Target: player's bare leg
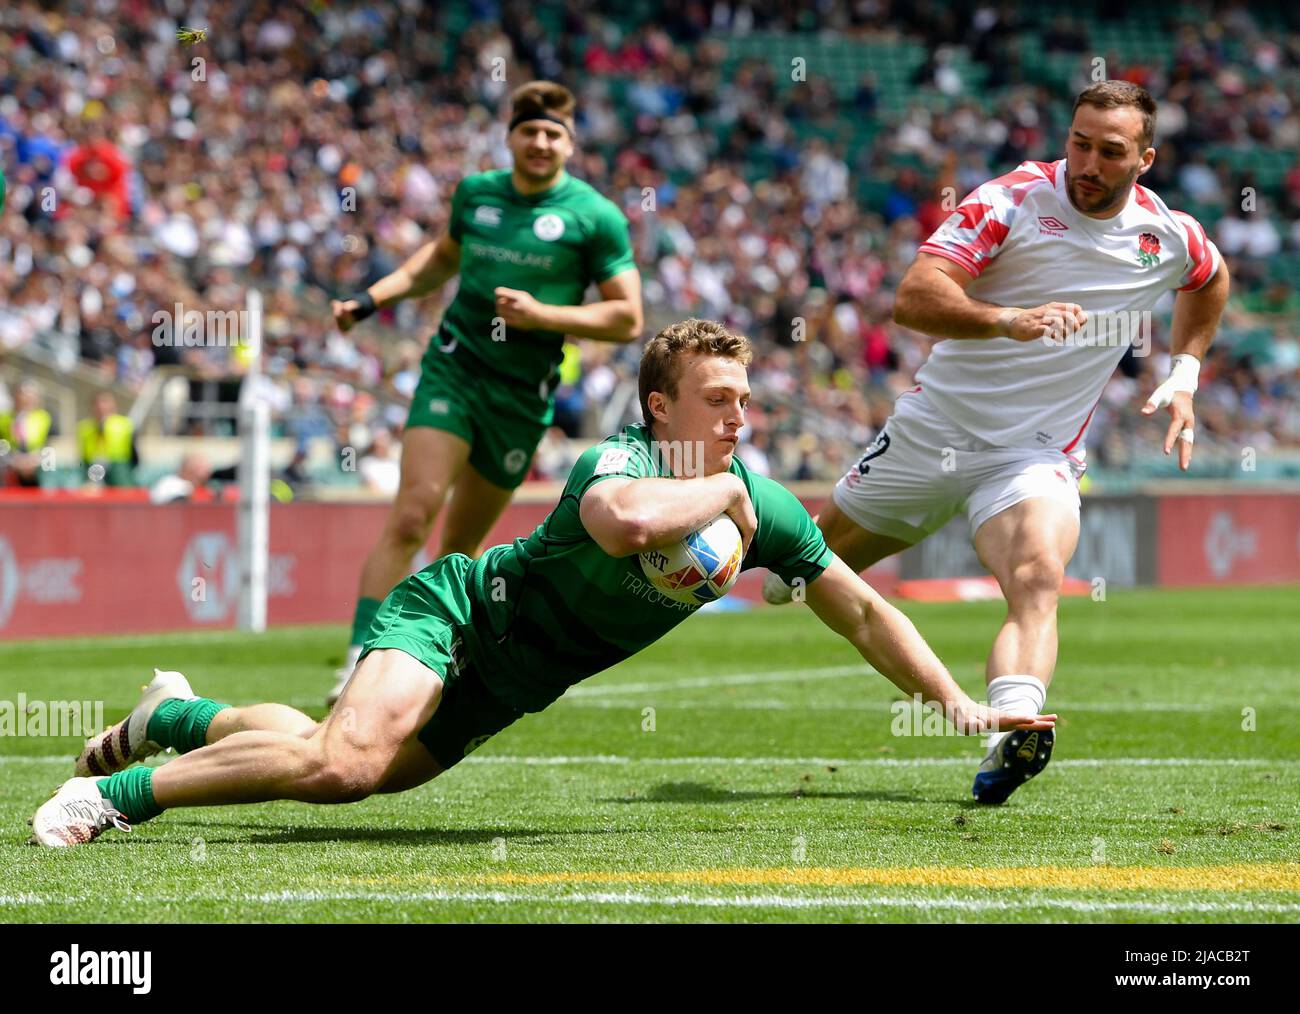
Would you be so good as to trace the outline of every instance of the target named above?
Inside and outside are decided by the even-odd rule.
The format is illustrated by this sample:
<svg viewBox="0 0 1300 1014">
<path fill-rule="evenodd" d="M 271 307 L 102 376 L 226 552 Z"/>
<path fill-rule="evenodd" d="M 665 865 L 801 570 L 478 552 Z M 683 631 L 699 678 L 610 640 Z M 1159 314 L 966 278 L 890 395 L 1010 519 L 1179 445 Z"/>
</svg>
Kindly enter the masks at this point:
<svg viewBox="0 0 1300 1014">
<path fill-rule="evenodd" d="M 260 802 L 279 799 L 321 803 L 354 802 L 382 789 L 396 775 L 402 775 L 408 788 L 438 773 L 431 757 L 422 771 L 426 776 L 415 782 L 411 766 L 413 747 L 425 748 L 414 737 L 438 708 L 443 682 L 433 670 L 398 649 L 379 649 L 362 661 L 333 713 L 308 737 L 285 731 L 256 730 L 238 731 L 155 769 L 151 789 L 158 808 Z"/>
<path fill-rule="evenodd" d="M 512 499 L 514 490 L 503 488 L 489 481 L 471 465 L 466 464 L 456 479 L 447 504 L 440 544 L 439 556 L 460 553 L 477 558 L 483 542 Z"/>
<path fill-rule="evenodd" d="M 230 707 L 221 712 L 211 721 L 205 741 L 210 745 L 238 732 L 257 731 L 277 732 L 310 739 L 323 724 L 286 705 L 267 703 L 243 707 Z M 417 739 L 409 739 L 403 743 L 388 770 L 385 781 L 375 789 L 375 793 L 393 793 L 416 787 L 441 773 L 441 767 L 432 759 L 427 748 Z M 341 719 L 347 719 L 349 705 L 343 704 L 337 712 Z"/>
<path fill-rule="evenodd" d="M 1065 570 L 1079 539 L 1079 520 L 1067 506 L 1047 498 L 1030 498 L 988 519 L 975 534 L 974 545 L 980 560 L 997 579 L 1008 604 L 1007 615 L 992 647 L 986 669 L 986 682 L 1009 673 L 1032 675 L 1045 685 L 1050 684 L 1057 657 L 1056 610 Z"/>
<path fill-rule="evenodd" d="M 32 842 L 50 847 L 89 843 L 110 827 L 130 832 L 130 823 L 149 819 L 167 808 L 287 799 L 318 803 L 351 802 L 372 794 L 404 791 L 437 776 L 442 770 L 416 736 L 441 702 L 442 680 L 433 670 L 398 649 L 379 649 L 365 659 L 333 715 L 320 724 L 290 707 L 270 703 L 235 709 L 191 694 L 159 694 L 158 689 L 176 690 L 162 676 L 184 683 L 179 673 L 160 674 L 156 687 L 120 726 L 129 730 L 147 721 L 151 747 L 173 746 L 184 755 L 158 768 L 119 765 L 115 774 L 106 777 L 80 776 L 68 779 L 34 815 Z M 130 764 L 130 750 L 118 761 Z"/>
<path fill-rule="evenodd" d="M 815 519 L 830 549 L 856 573 L 860 573 L 881 560 L 909 547 L 912 543 L 867 530 L 843 513 L 834 502 L 830 501 Z M 773 573 L 764 579 L 763 596 L 772 605 L 791 601 L 792 589 Z"/>
<path fill-rule="evenodd" d="M 311 736 L 321 724 L 304 713 L 286 705 L 275 703 L 263 703 L 244 707 L 230 707 L 219 712 L 210 722 L 206 735 L 206 744 L 210 745 L 235 733 L 251 731 L 277 732 L 305 738 Z"/>
<path fill-rule="evenodd" d="M 470 444 L 457 434 L 426 427 L 413 427 L 404 431 L 402 441 L 401 476 L 398 492 L 378 541 L 369 554 L 361 573 L 359 594 L 364 597 L 383 599 L 394 586 L 405 577 L 416 554 L 427 542 L 448 493 L 463 471 L 470 453 Z"/>
<path fill-rule="evenodd" d="M 1041 712 L 1057 660 L 1057 605 L 1065 570 L 1079 539 L 1079 522 L 1075 513 L 1061 502 L 1046 498 L 1030 498 L 987 520 L 975 534 L 974 546 L 981 561 L 997 579 L 1007 602 L 1007 614 L 985 664 L 990 706 L 999 708 L 1034 707 Z M 1040 771 L 1050 759 L 1055 735 L 1018 732 L 990 737 L 990 748 L 972 790 L 981 802 L 1000 803 L 1020 784 Z"/>
<path fill-rule="evenodd" d="M 881 560 L 907 549 L 912 543 L 889 536 L 870 531 L 844 514 L 832 500 L 815 519 L 829 547 L 842 560 L 856 573 L 860 573 Z"/>
<path fill-rule="evenodd" d="M 427 542 L 450 490 L 465 470 L 470 452 L 469 442 L 447 431 L 421 426 L 406 428 L 402 438 L 401 478 L 398 492 L 378 541 L 371 550 L 362 569 L 348 653 L 343 666 L 336 672 L 336 684 L 326 699 L 331 707 L 342 692 L 356 664 L 365 634 L 382 601 L 393 587 L 409 574 L 413 558 Z"/>
</svg>

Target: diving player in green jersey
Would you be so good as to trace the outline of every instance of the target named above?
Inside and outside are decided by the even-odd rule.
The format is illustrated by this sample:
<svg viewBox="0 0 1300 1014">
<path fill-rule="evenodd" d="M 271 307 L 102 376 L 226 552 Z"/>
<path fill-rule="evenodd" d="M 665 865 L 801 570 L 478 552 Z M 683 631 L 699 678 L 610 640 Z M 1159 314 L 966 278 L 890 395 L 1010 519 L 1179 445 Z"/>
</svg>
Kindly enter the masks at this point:
<svg viewBox="0 0 1300 1014">
<path fill-rule="evenodd" d="M 942 709 L 954 726 L 968 734 L 1009 728 L 1052 729 L 1056 716 L 1003 713 L 968 699 L 908 620 L 831 553 L 811 517 L 792 494 L 772 480 L 749 472 L 733 454 L 748 402 L 749 342 L 712 321 L 687 320 L 661 331 L 645 348 L 639 377 L 643 423 L 597 444 L 577 461 L 556 508 L 529 537 L 491 549 L 477 560 L 453 553 L 400 583 L 386 598 L 367 636 L 362 660 L 337 705 L 322 723 L 280 703 L 234 708 L 195 696 L 181 673 L 159 672 L 130 716 L 88 742 L 70 779 L 35 813 L 33 841 L 52 846 L 87 843 L 109 827 L 125 828 L 176 807 L 286 800 L 333 804 L 413 788 L 442 773 L 523 714 L 544 709 L 570 686 L 648 647 L 698 608 L 662 598 L 643 578 L 636 554 L 669 545 L 724 512 L 736 522 L 746 548 L 743 568 L 767 567 L 803 591 L 814 614 L 904 692 Z M 157 768 L 132 764 L 170 746 L 182 755 Z M 683 475 L 687 447 L 699 474 Z"/>
<path fill-rule="evenodd" d="M 513 92 L 509 139 L 514 167 L 467 176 L 453 195 L 447 234 L 419 250 L 399 270 L 375 283 L 357 298 L 332 304 L 337 324 L 344 333 L 379 307 L 426 295 L 459 274 L 458 289 L 425 353 L 402 442 L 401 483 L 383 530 L 362 569 L 349 652 L 329 701 L 332 705 L 353 670 L 365 634 L 384 595 L 409 572 L 414 555 L 426 544 L 443 504 L 450 494 L 438 555 L 460 552 L 472 557 L 526 475 L 536 447 L 551 422 L 565 335 L 621 343 L 637 339 L 642 327 L 641 280 L 633 259 L 626 218 L 614 203 L 563 170 L 574 149 L 574 96 L 560 84 L 536 80 Z M 590 283 L 597 285 L 601 300 L 579 306 Z"/>
</svg>

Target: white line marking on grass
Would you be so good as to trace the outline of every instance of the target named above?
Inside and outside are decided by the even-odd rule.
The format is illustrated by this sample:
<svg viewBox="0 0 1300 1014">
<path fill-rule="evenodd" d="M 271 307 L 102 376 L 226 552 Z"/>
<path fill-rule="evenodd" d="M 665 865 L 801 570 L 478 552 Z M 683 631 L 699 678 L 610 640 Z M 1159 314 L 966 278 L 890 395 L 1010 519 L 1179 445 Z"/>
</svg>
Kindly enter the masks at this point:
<svg viewBox="0 0 1300 1014">
<path fill-rule="evenodd" d="M 971 763 L 970 757 L 864 758 L 839 758 L 808 756 L 778 756 L 762 757 L 724 756 L 635 757 L 615 755 L 473 755 L 460 763 L 470 766 L 489 765 L 563 766 L 568 765 L 619 766 L 643 765 L 657 766 L 740 766 L 821 765 L 898 768 L 914 767 L 965 766 Z M 1260 767 L 1277 766 L 1292 767 L 1300 765 L 1300 759 L 1288 758 L 1122 757 L 1102 758 L 1065 758 L 1054 761 L 1052 767 L 1109 767 L 1118 765 L 1152 767 Z M 35 756 L 0 756 L 0 764 L 71 765 L 72 757 L 39 755 Z"/>
<path fill-rule="evenodd" d="M 642 892 L 515 893 L 503 891 L 445 891 L 411 892 L 283 892 L 248 896 L 245 900 L 262 903 L 361 900 L 390 901 L 485 901 L 507 904 L 603 904 L 658 905 L 682 907 L 815 909 L 824 908 L 904 908 L 925 910 L 994 911 L 1022 911 L 1028 907 L 1057 908 L 1080 912 L 1137 911 L 1162 914 L 1239 912 L 1244 911 L 1288 913 L 1300 912 L 1300 904 L 1236 902 L 1186 902 L 1182 903 L 1106 901 L 1097 902 L 1078 899 L 1054 899 L 1033 895 L 1012 900 L 859 895 L 855 896 L 723 895 L 658 895 Z"/>
<path fill-rule="evenodd" d="M 60 756 L 39 755 L 27 756 L 16 755 L 14 756 L 0 756 L 0 764 L 63 764 L 71 767 L 75 758 Z"/>
<path fill-rule="evenodd" d="M 422 902 L 487 902 L 506 904 L 575 905 L 583 904 L 723 908 L 834 909 L 850 908 L 868 910 L 899 908 L 926 911 L 1002 912 L 1037 908 L 1089 913 L 1124 911 L 1166 915 L 1185 913 L 1300 913 L 1300 904 L 1241 901 L 1205 902 L 1100 901 L 1045 897 L 1034 893 L 1017 895 L 1014 899 L 977 899 L 948 896 L 938 897 L 883 895 L 823 896 L 764 894 L 755 895 L 679 894 L 658 895 L 646 892 L 585 892 L 551 893 L 465 890 L 436 890 L 412 892 L 332 891 L 287 890 L 276 892 L 177 897 L 173 898 L 133 895 L 130 900 L 154 904 L 188 904 L 213 901 L 268 905 L 344 902 L 380 902 L 406 904 Z M 85 903 L 85 898 L 58 898 L 27 894 L 0 897 L 0 906 L 59 904 L 70 905 Z"/>
<path fill-rule="evenodd" d="M 461 763 L 470 764 L 570 765 L 598 765 L 745 766 L 814 765 L 884 767 L 965 766 L 971 764 L 970 757 L 866 758 L 787 757 L 739 757 L 697 756 L 653 758 L 610 755 L 542 756 L 518 755 L 485 755 L 467 758 Z M 1184 757 L 1162 758 L 1132 757 L 1108 758 L 1065 758 L 1053 762 L 1054 767 L 1107 767 L 1117 765 L 1160 767 L 1184 767 L 1219 766 L 1248 767 L 1278 765 L 1287 766 L 1300 765 L 1298 759 L 1232 758 L 1223 759 Z"/>
<path fill-rule="evenodd" d="M 184 648 L 194 645 L 251 642 L 252 638 L 243 631 L 233 630 L 215 630 L 175 631 L 152 634 L 105 634 L 43 639 L 26 639 L 7 642 L 0 646 L 0 654 L 36 649 L 53 652 L 102 654 L 107 650 L 140 646 L 163 648 Z M 318 624 L 292 627 L 273 627 L 256 636 L 263 644 L 296 639 L 305 635 L 310 636 L 319 628 Z M 163 662 L 158 662 L 158 667 L 163 668 Z"/>
</svg>

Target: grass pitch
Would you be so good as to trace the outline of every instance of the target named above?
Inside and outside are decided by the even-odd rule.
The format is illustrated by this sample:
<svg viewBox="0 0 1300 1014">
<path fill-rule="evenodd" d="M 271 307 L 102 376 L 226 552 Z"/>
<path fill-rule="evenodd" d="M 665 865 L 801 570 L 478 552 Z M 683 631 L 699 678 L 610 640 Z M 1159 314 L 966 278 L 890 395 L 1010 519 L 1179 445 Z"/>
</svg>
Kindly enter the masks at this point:
<svg viewBox="0 0 1300 1014">
<path fill-rule="evenodd" d="M 894 688 L 800 607 L 697 616 L 643 654 L 581 685 L 543 714 L 525 717 L 444 776 L 412 792 L 333 807 L 285 803 L 177 811 L 79 849 L 43 850 L 25 846 L 27 817 L 71 771 L 77 739 L 0 738 L 0 921 L 1011 921 L 1300 922 L 1300 726 L 1297 720 L 1300 588 L 1112 592 L 1106 603 L 1072 598 L 1061 603 L 1061 656 L 1047 709 L 1061 714 L 1055 760 L 1000 808 L 979 807 L 968 796 L 980 750 L 976 738 L 892 735 Z M 183 670 L 200 694 L 236 704 L 279 699 L 319 717 L 346 632 L 339 627 L 277 629 L 261 637 L 223 633 L 0 644 L 0 700 L 102 700 L 109 723 L 128 711 L 153 666 Z M 982 661 L 1003 614 L 1000 603 L 905 606 L 920 629 L 971 695 L 983 697 Z"/>
</svg>

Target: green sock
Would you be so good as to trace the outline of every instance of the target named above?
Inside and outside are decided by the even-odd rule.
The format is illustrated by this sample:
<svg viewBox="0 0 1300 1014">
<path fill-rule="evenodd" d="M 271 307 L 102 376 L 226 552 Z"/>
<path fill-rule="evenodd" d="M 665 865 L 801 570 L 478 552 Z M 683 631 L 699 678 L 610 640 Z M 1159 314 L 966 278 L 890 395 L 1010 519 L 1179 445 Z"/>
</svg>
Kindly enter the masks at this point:
<svg viewBox="0 0 1300 1014">
<path fill-rule="evenodd" d="M 371 624 L 379 610 L 381 603 L 380 599 L 362 597 L 358 599 L 354 616 L 350 645 L 359 645 L 363 644 Z"/>
<path fill-rule="evenodd" d="M 148 739 L 165 747 L 170 747 L 183 754 L 205 745 L 208 727 L 216 714 L 231 706 L 203 698 L 183 700 L 172 698 L 160 704 L 150 719 L 146 733 Z"/>
<path fill-rule="evenodd" d="M 136 766 L 97 781 L 97 785 L 102 796 L 124 815 L 130 824 L 135 825 L 157 816 L 164 811 L 157 803 L 152 792 L 152 767 Z"/>
</svg>

